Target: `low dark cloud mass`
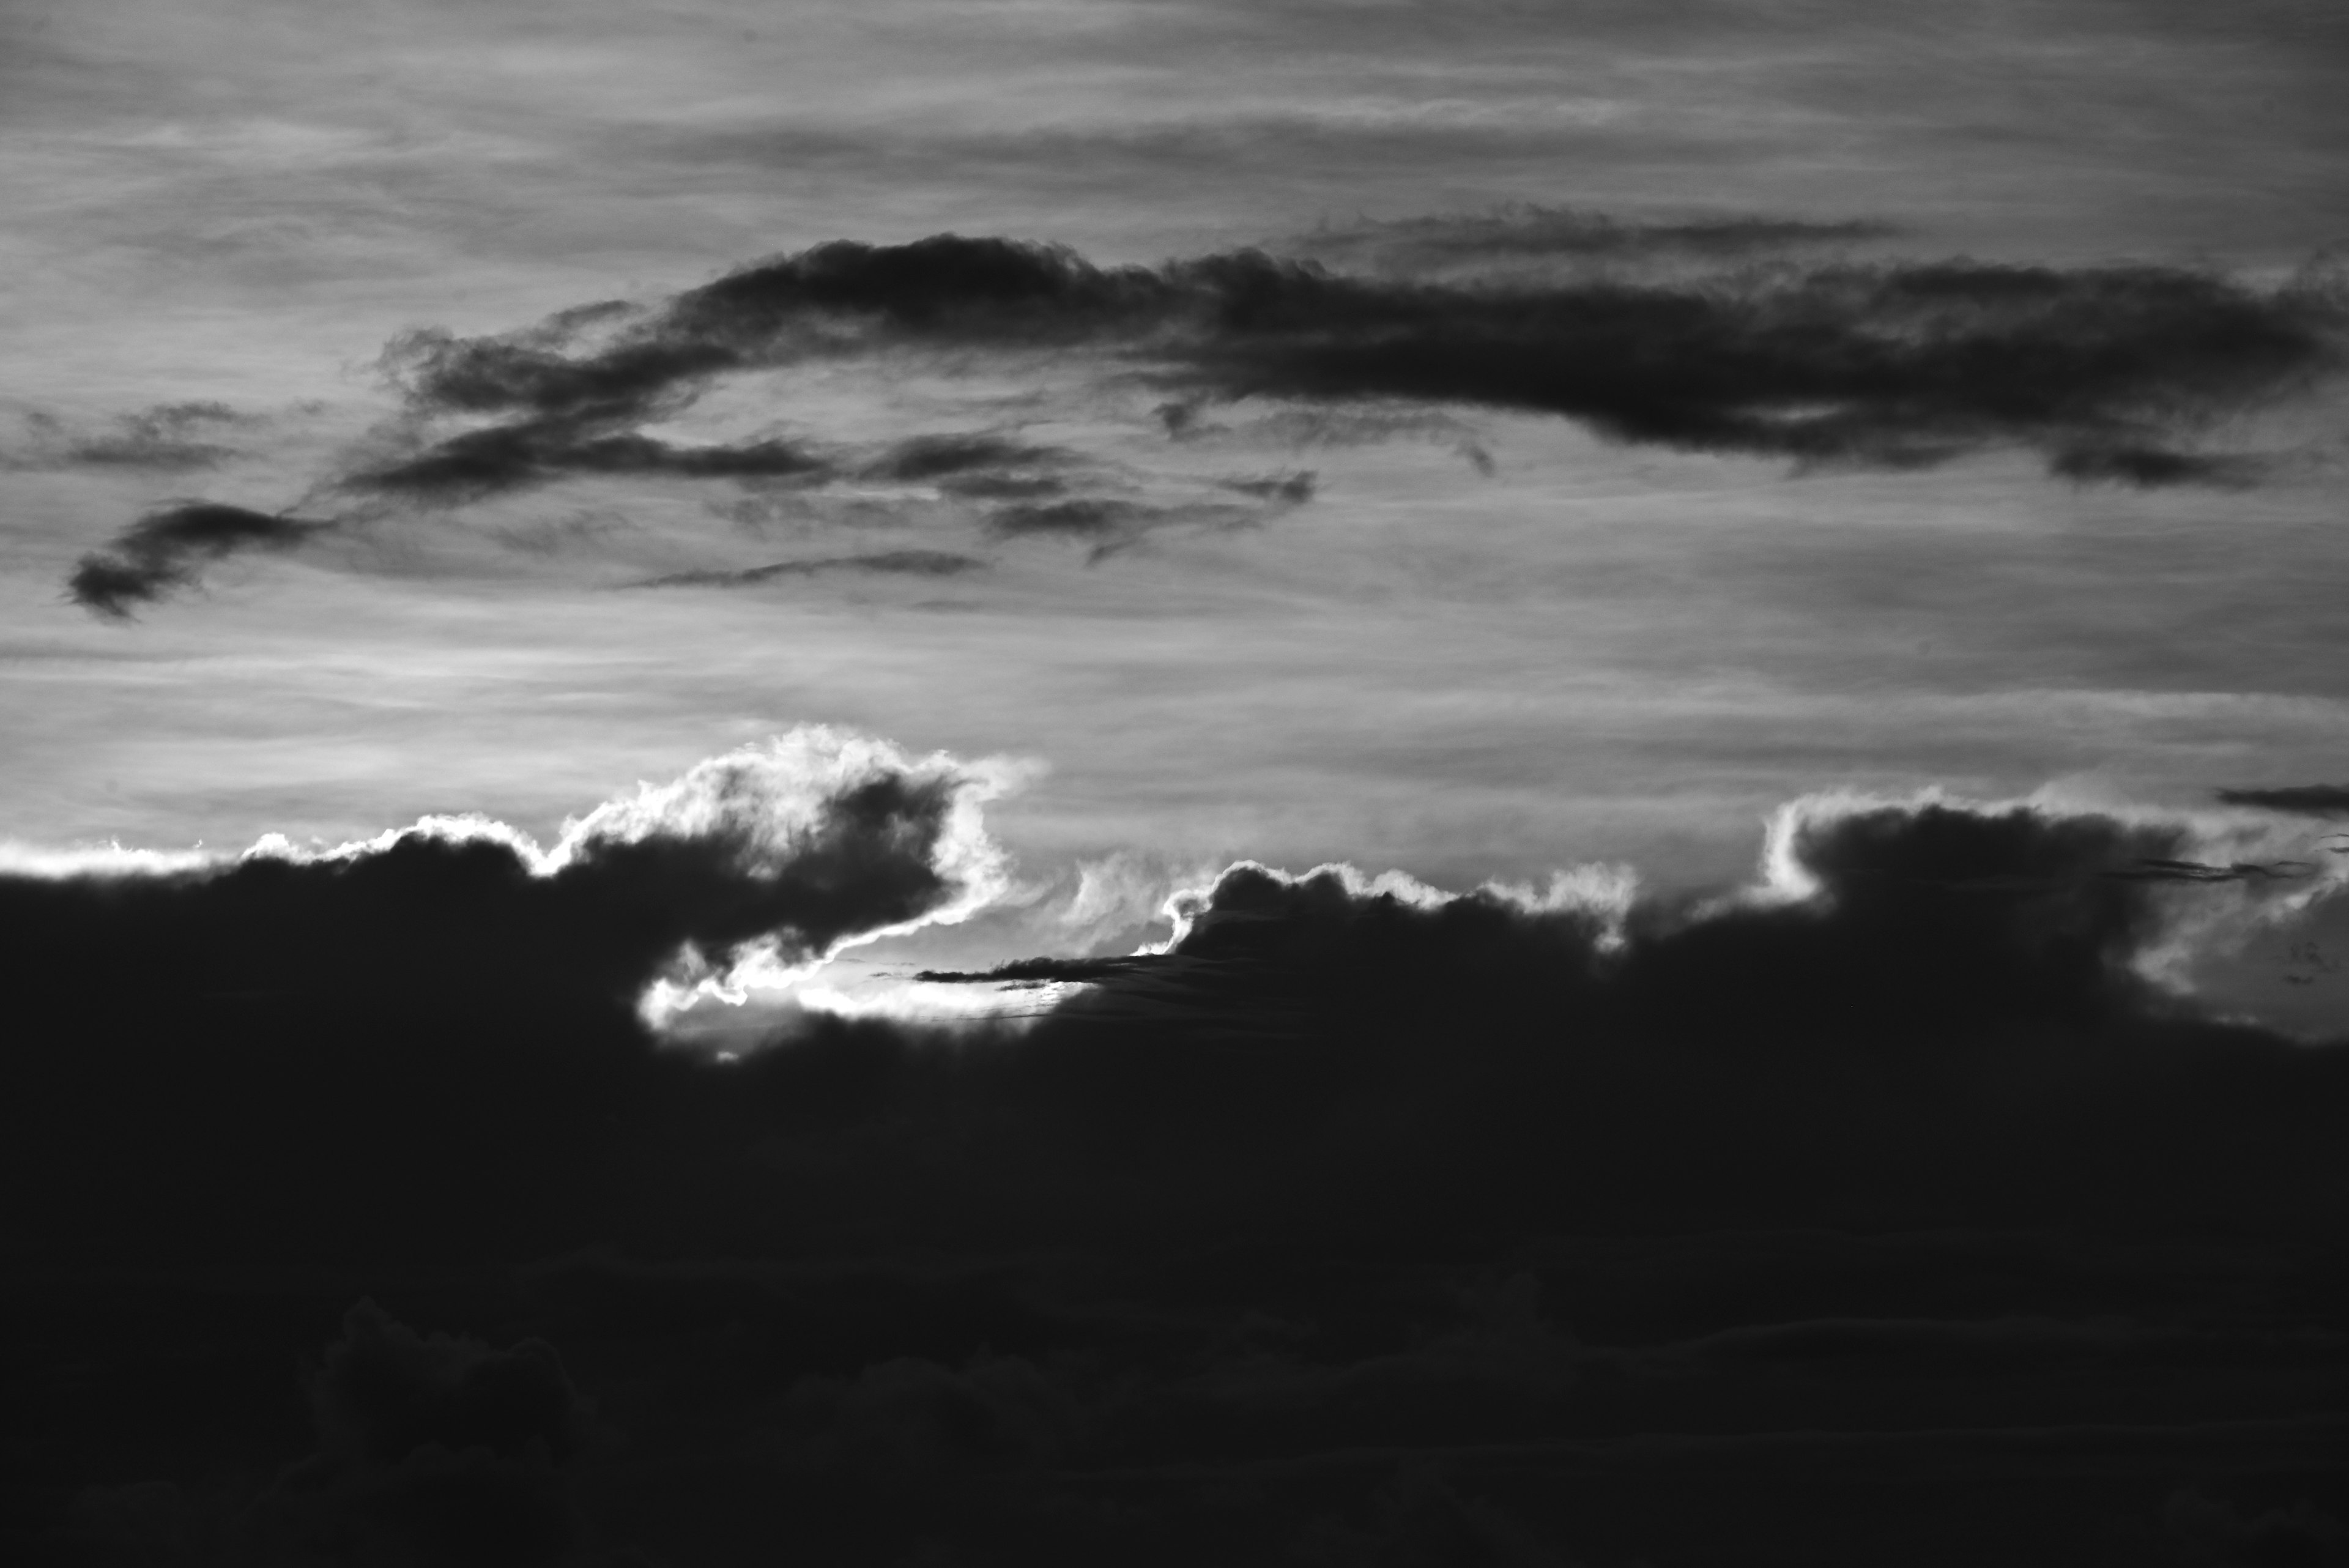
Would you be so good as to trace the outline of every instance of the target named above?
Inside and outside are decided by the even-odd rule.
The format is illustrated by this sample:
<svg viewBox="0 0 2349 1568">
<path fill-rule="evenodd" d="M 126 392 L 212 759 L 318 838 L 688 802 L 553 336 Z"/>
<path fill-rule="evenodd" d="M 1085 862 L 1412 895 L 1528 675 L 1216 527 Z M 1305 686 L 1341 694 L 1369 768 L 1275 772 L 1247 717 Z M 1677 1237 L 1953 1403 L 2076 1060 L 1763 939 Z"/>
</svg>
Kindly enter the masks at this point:
<svg viewBox="0 0 2349 1568">
<path fill-rule="evenodd" d="M 336 525 L 330 522 L 265 514 L 215 502 L 184 502 L 150 514 L 122 532 L 107 550 L 84 556 L 68 579 L 68 590 L 74 600 L 98 615 L 127 619 L 137 607 L 196 582 L 195 563 L 244 551 L 289 549 Z"/>
<path fill-rule="evenodd" d="M 492 835 L 413 834 L 335 858 L 254 858 L 205 871 L 0 877 L 0 932 L 15 1021 L 1 1058 L 11 1542 L 77 1562 L 413 1562 L 1389 1563 L 2329 1563 L 2343 1550 L 2349 1383 L 2349 1054 L 2207 1016 L 2139 971 L 2182 920 L 2269 895 L 2267 879 L 2147 878 L 2164 867 L 2226 870 L 2181 823 L 1950 804 L 1817 807 L 1787 819 L 1774 892 L 1704 901 L 1467 894 L 1237 866 L 1185 905 L 1186 926 L 1164 952 L 1009 966 L 989 979 L 1087 981 L 1031 1026 L 960 1031 L 832 1019 L 730 1062 L 649 1042 L 635 998 L 678 948 L 782 929 L 788 952 L 939 906 L 955 777 L 900 763 L 832 786 L 783 840 L 605 815 L 550 868 Z"/>
</svg>

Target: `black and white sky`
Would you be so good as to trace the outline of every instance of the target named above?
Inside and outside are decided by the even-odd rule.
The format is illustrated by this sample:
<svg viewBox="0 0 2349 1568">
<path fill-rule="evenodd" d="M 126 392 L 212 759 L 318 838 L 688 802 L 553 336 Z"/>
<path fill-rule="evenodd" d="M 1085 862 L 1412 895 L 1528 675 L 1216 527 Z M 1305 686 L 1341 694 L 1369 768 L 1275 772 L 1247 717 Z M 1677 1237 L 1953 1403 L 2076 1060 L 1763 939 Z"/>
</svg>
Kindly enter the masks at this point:
<svg viewBox="0 0 2349 1568">
<path fill-rule="evenodd" d="M 2334 1562 L 2349 1556 L 2349 12 L 2318 0 L 860 0 L 855 4 L 7 0 L 0 22 L 0 957 L 11 992 L 5 1074 L 12 1542 L 77 1562 L 1703 1563 Z"/>
</svg>

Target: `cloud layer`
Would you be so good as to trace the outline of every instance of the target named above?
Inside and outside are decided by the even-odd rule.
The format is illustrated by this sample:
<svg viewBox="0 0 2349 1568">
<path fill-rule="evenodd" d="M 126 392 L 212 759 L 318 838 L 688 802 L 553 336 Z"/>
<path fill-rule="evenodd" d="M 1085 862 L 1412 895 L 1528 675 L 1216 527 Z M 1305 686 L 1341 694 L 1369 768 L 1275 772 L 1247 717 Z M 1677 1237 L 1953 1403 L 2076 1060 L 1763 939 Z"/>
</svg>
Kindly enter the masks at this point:
<svg viewBox="0 0 2349 1568">
<path fill-rule="evenodd" d="M 928 434 L 874 449 L 775 434 L 689 443 L 654 431 L 729 378 L 858 362 L 1031 375 L 1074 356 L 1098 381 L 1157 389 L 1170 436 L 1192 431 L 1206 405 L 1256 400 L 1293 412 L 1427 420 L 1451 406 L 1562 417 L 1612 441 L 1826 464 L 1920 469 L 2002 448 L 2033 451 L 2059 478 L 2137 486 L 2253 483 L 2261 460 L 2199 443 L 2211 425 L 2302 394 L 2340 371 L 2349 306 L 2315 274 L 2271 288 L 2154 265 L 2063 267 L 1949 261 L 1801 259 L 1806 243 L 1868 237 L 1868 227 L 1756 220 L 1619 226 L 1596 215 L 1532 210 L 1328 233 L 1312 244 L 1365 270 L 1338 270 L 1316 257 L 1231 250 L 1148 266 L 1096 265 L 1064 246 L 947 234 L 898 245 L 838 240 L 753 265 L 649 306 L 596 302 L 502 337 L 415 329 L 391 342 L 380 362 L 405 399 L 402 417 L 322 484 L 355 507 L 465 505 L 571 479 L 667 478 L 814 488 L 849 483 L 922 484 L 970 509 L 992 536 L 1072 535 L 1110 546 L 1171 522 L 1221 526 L 1253 518 L 1227 502 L 1150 500 L 1084 453 L 989 431 Z M 187 581 L 191 557 L 310 536 L 219 527 L 181 542 L 181 514 L 226 512 L 191 504 L 146 519 L 79 569 L 75 597 L 106 614 Z M 1309 498 L 1309 484 L 1252 490 L 1244 479 L 1223 487 L 1277 507 Z M 1603 258 L 1609 265 L 1511 271 L 1526 256 Z"/>
</svg>

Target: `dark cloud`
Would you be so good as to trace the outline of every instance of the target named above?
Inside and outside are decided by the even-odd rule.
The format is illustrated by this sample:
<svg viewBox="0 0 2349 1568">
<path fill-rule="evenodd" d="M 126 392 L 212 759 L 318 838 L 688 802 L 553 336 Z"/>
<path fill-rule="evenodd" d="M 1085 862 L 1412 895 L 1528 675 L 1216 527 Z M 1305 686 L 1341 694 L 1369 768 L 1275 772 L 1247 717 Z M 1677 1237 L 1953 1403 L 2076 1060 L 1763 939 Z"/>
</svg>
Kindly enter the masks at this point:
<svg viewBox="0 0 2349 1568">
<path fill-rule="evenodd" d="M 1626 222 L 1595 212 L 1519 202 L 1478 214 L 1441 214 L 1383 222 L 1325 223 L 1275 247 L 1283 252 L 1341 266 L 1402 274 L 1439 274 L 1557 263 L 1651 262 L 1660 258 L 1688 258 L 1713 262 L 1803 247 L 1840 245 L 1889 237 L 1899 232 L 1894 226 L 1872 222 L 1820 222 L 1744 215 L 1672 222 Z"/>
<path fill-rule="evenodd" d="M 581 474 L 819 481 L 833 476 L 829 459 L 795 443 L 774 439 L 739 445 L 680 446 L 592 421 L 550 418 L 471 431 L 437 441 L 421 452 L 361 470 L 344 481 L 350 489 L 444 505 L 474 501 Z"/>
<path fill-rule="evenodd" d="M 932 484 L 945 495 L 973 502 L 1045 502 L 1068 494 L 1074 482 L 1096 467 L 1080 453 L 1066 448 L 1030 445 L 990 434 L 921 436 L 893 446 L 862 470 L 864 477 L 888 482 Z"/>
<path fill-rule="evenodd" d="M 2322 816 L 2349 815 L 2349 785 L 2313 785 L 2227 789 L 2217 791 L 2217 799 L 2225 804 Z"/>
<path fill-rule="evenodd" d="M 108 550 L 84 556 L 68 580 L 68 591 L 75 601 L 100 616 L 127 619 L 138 605 L 155 600 L 196 580 L 194 563 L 250 550 L 292 549 L 336 525 L 332 522 L 264 514 L 219 503 L 184 502 L 150 514 L 119 535 Z"/>
<path fill-rule="evenodd" d="M 1100 267 L 1060 246 L 946 235 L 893 247 L 838 241 L 749 268 L 679 296 L 593 352 L 567 358 L 533 338 L 405 338 L 393 357 L 419 411 L 513 413 L 510 439 L 539 443 L 543 430 L 641 419 L 729 370 L 900 348 L 1019 351 L 1086 347 L 1112 353 L 1189 396 L 1161 408 L 1176 435 L 1195 425 L 1201 399 L 1448 402 L 1558 414 L 1624 441 L 1824 462 L 1920 467 L 1999 445 L 2038 448 L 2064 476 L 2143 484 L 2242 482 L 2254 472 L 2243 458 L 2184 451 L 2175 443 L 2207 418 L 2292 393 L 2341 367 L 2342 302 L 2313 284 L 2264 292 L 2205 274 L 2148 265 L 2064 269 L 1955 261 L 1780 265 L 1691 279 L 1593 278 L 1450 284 L 1352 275 L 1246 250 L 1143 267 Z M 1800 225 L 1726 221 L 1671 228 L 1614 227 L 1578 214 L 1506 220 L 1478 241 L 1732 251 L 1817 236 Z M 950 446 L 903 453 L 898 466 L 989 462 L 1001 454 Z"/>
<path fill-rule="evenodd" d="M 959 479 L 978 472 L 993 472 L 1068 465 L 1083 462 L 1080 455 L 1066 449 L 1030 445 L 987 434 L 923 436 L 898 443 L 864 469 L 869 478 L 916 483 Z"/>
<path fill-rule="evenodd" d="M 1812 806 L 1785 818 L 1766 896 L 1576 905 L 1236 867 L 1186 903 L 1187 926 L 1164 952 L 1003 965 L 988 980 L 1086 982 L 1022 1033 L 820 1022 L 729 1064 L 652 1045 L 632 1003 L 677 948 L 781 929 L 788 951 L 937 904 L 943 783 L 899 771 L 836 790 L 782 849 L 729 829 L 594 839 L 537 875 L 502 841 L 412 835 L 349 857 L 163 875 L 0 879 L 13 1030 L 0 1062 L 0 1189 L 26 1283 L 5 1305 L 26 1517 L 109 1550 L 278 1530 L 280 1541 L 440 1542 L 445 1560 L 525 1561 L 629 1549 L 657 1561 L 750 1561 L 785 1544 L 827 1562 L 1615 1563 L 2159 1562 L 2189 1545 L 2240 1557 L 2333 1541 L 2349 1367 L 2349 1257 L 2341 1248 L 2349 1055 L 2205 1017 L 2138 971 L 2178 924 L 2266 895 L 2184 823 L 1949 804 Z M 338 1334 L 304 1425 L 288 1361 Z"/>
<path fill-rule="evenodd" d="M 588 821 L 551 869 L 506 840 L 419 828 L 347 855 L 299 861 L 265 855 L 165 877 L 0 877 L 0 922 L 16 981 L 47 974 L 38 1015 L 58 1040 L 146 1041 L 164 1054 L 123 1082 L 96 1054 L 21 1058 L 20 1111 L 39 1104 L 66 1117 L 20 1148 L 11 1169 L 10 1223 L 30 1225 L 68 1250 L 119 1226 L 159 1243 L 189 1217 L 226 1199 L 250 1241 L 264 1249 L 340 1234 L 354 1248 L 490 1237 L 571 1211 L 604 1115 L 641 1037 L 634 1008 L 655 978 L 719 962 L 741 943 L 767 942 L 783 962 L 823 952 L 843 937 L 932 915 L 966 890 L 940 857 L 966 779 L 926 764 L 854 770 L 816 800 L 792 805 L 789 759 L 749 753 L 688 774 L 680 805 L 640 804 Z M 26 1182 L 45 1160 L 83 1185 L 75 1205 L 45 1209 Z M 78 1148 L 65 1130 L 77 1115 L 92 1115 L 109 1130 Z M 522 1179 L 508 1200 L 481 1201 L 493 1169 Z M 418 1138 L 441 1148 L 421 1171 L 398 1152 Z M 166 1170 L 184 1173 L 178 1198 L 144 1189 Z M 449 1095 L 463 1105 L 451 1127 L 433 1106 Z M 110 984 L 108 974 L 136 971 L 136 985 Z"/>
<path fill-rule="evenodd" d="M 988 527 L 1005 536 L 1048 535 L 1090 537 L 1130 530 L 1165 517 L 1166 510 L 1123 499 L 1091 497 L 1009 504 L 993 508 L 987 515 Z"/>
<path fill-rule="evenodd" d="M 791 576 L 811 576 L 842 571 L 942 577 L 986 568 L 987 563 L 976 556 L 944 551 L 911 549 L 844 556 L 780 562 L 754 567 L 728 571 L 691 571 L 663 576 L 635 586 L 648 587 L 700 586 L 716 587 L 743 587 Z"/>
</svg>

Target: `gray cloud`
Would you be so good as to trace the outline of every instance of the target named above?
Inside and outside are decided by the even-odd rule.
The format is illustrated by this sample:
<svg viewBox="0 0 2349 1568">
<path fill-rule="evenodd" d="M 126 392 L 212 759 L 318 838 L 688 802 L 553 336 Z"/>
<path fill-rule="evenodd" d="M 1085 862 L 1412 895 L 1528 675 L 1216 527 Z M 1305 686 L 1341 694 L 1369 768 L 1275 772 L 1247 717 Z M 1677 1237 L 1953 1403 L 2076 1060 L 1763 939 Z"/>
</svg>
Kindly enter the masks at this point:
<svg viewBox="0 0 2349 1568">
<path fill-rule="evenodd" d="M 67 581 L 72 599 L 100 616 L 127 619 L 137 607 L 196 581 L 195 562 L 252 550 L 287 551 L 337 525 L 334 522 L 259 513 L 223 504 L 190 501 L 152 512 L 122 532 L 107 550 L 84 556 Z"/>
<path fill-rule="evenodd" d="M 791 576 L 812 576 L 833 572 L 870 573 L 925 576 L 947 576 L 984 569 L 987 563 L 978 557 L 947 551 L 911 549 L 854 556 L 778 562 L 743 569 L 690 571 L 666 575 L 632 586 L 643 587 L 745 587 Z"/>
<path fill-rule="evenodd" d="M 201 400 L 161 405 L 116 418 L 113 429 L 101 434 L 77 434 L 54 415 L 37 411 L 27 418 L 36 440 L 32 450 L 11 458 L 11 465 L 27 467 L 84 467 L 180 472 L 214 467 L 239 454 L 238 449 L 203 437 L 206 431 L 254 423 L 253 419 L 219 401 Z"/>
</svg>

